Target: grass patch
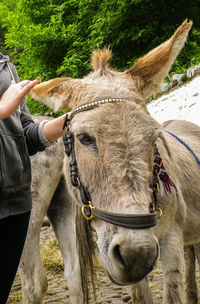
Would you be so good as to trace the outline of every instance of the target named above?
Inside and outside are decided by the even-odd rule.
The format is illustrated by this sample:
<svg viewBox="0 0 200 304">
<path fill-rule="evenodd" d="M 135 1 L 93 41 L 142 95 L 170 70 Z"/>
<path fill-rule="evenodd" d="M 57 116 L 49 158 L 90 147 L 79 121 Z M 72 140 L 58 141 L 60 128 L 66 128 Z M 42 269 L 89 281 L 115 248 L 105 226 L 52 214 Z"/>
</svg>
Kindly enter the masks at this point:
<svg viewBox="0 0 200 304">
<path fill-rule="evenodd" d="M 53 238 L 53 239 L 43 242 L 41 246 L 41 254 L 45 271 L 48 273 L 49 272 L 59 273 L 61 270 L 63 273 L 64 267 L 64 266 L 62 258 L 58 245 L 56 238 Z"/>
<path fill-rule="evenodd" d="M 12 292 L 9 297 L 8 304 L 22 304 L 22 294 L 21 290 L 17 290 L 17 291 Z"/>
</svg>

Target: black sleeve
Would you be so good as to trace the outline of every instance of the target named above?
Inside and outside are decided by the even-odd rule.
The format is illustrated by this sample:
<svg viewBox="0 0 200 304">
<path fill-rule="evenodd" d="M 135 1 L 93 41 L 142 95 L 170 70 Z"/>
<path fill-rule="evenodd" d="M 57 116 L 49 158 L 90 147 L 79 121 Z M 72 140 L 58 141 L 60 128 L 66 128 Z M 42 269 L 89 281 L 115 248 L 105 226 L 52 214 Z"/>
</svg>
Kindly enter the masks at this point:
<svg viewBox="0 0 200 304">
<path fill-rule="evenodd" d="M 21 112 L 21 116 L 20 117 L 23 128 L 27 146 L 29 154 L 29 155 L 33 155 L 37 153 L 39 151 L 44 151 L 46 147 L 41 143 L 39 136 L 38 127 L 39 129 L 39 124 L 35 123 L 34 122 L 30 114 L 29 115 L 23 112 Z"/>
</svg>

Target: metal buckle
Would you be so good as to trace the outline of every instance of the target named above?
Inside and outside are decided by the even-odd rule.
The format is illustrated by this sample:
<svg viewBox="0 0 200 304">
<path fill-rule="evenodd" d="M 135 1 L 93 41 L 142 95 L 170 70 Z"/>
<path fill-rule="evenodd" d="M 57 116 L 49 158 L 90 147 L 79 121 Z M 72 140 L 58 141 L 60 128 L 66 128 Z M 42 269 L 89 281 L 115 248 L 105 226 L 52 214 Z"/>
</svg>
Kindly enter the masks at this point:
<svg viewBox="0 0 200 304">
<path fill-rule="evenodd" d="M 161 209 L 160 208 L 156 208 L 155 212 L 156 210 L 158 213 L 157 218 L 159 219 L 162 215 L 163 213 Z"/>
<path fill-rule="evenodd" d="M 87 220 L 90 220 L 94 218 L 93 211 L 93 209 L 95 209 L 91 204 L 91 203 L 90 201 L 88 205 L 83 205 L 82 209 L 82 213 L 83 217 Z"/>
</svg>

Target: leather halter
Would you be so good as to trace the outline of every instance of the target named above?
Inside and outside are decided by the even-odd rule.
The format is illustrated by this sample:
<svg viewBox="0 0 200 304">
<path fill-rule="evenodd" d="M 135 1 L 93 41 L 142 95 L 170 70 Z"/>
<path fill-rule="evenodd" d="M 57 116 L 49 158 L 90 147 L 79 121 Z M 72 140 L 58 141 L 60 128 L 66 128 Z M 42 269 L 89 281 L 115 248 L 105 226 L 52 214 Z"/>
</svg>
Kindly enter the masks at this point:
<svg viewBox="0 0 200 304">
<path fill-rule="evenodd" d="M 83 204 L 82 211 L 83 216 L 86 220 L 90 220 L 96 217 L 102 220 L 115 225 L 120 226 L 131 229 L 144 229 L 154 227 L 157 223 L 157 218 L 161 216 L 162 212 L 157 206 L 157 192 L 159 187 L 159 183 L 157 175 L 156 167 L 154 165 L 153 174 L 153 182 L 151 186 L 153 190 L 153 202 L 149 205 L 149 209 L 150 213 L 144 214 L 128 214 L 114 213 L 101 210 L 93 206 L 90 194 L 85 186 L 84 187 L 79 178 L 78 170 L 75 153 L 74 144 L 74 136 L 69 127 L 68 127 L 63 137 L 65 148 L 65 152 L 69 158 L 71 155 L 71 160 L 69 165 L 70 169 L 71 182 L 73 186 L 79 188 L 80 196 Z M 106 100 L 97 101 L 86 104 L 76 108 L 71 112 L 70 121 L 74 116 L 74 115 L 80 112 L 91 109 L 101 104 L 119 102 L 129 102 L 128 100 L 120 99 L 104 99 Z"/>
</svg>

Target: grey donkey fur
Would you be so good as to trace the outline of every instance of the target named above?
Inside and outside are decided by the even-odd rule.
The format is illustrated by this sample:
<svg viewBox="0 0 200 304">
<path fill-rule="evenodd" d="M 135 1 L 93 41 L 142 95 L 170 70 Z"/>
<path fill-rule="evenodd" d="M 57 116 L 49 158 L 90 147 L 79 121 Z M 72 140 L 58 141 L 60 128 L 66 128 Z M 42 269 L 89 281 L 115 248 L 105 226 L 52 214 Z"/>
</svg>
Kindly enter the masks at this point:
<svg viewBox="0 0 200 304">
<path fill-rule="evenodd" d="M 186 303 L 183 282 L 184 256 L 183 246 L 192 246 L 200 241 L 199 231 L 200 227 L 200 207 L 199 202 L 200 196 L 198 183 L 200 176 L 200 169 L 194 157 L 180 142 L 164 131 L 163 126 L 156 122 L 147 112 L 145 104 L 145 97 L 155 91 L 168 72 L 173 62 L 184 44 L 192 24 L 186 20 L 177 30 L 170 39 L 140 59 L 130 69 L 123 72 L 118 72 L 109 67 L 107 63 L 111 55 L 110 49 L 94 51 L 91 59 L 93 72 L 82 79 L 61 78 L 55 79 L 39 84 L 30 92 L 30 96 L 56 110 L 79 105 L 95 100 L 101 100 L 107 98 L 117 98 L 128 99 L 130 102 L 101 105 L 90 111 L 85 111 L 76 115 L 71 122 L 70 127 L 75 136 L 75 146 L 80 178 L 83 184 L 89 189 L 93 203 L 97 208 L 113 212 L 141 214 L 149 212 L 149 204 L 152 199 L 152 190 L 150 186 L 152 178 L 154 144 L 156 143 L 166 169 L 170 177 L 176 185 L 177 191 L 173 188 L 171 194 L 166 195 L 161 186 L 158 195 L 158 205 L 163 214 L 154 228 L 143 230 L 130 230 L 107 224 L 95 218 L 90 224 L 97 234 L 97 244 L 102 262 L 110 278 L 116 283 L 127 285 L 137 284 L 140 303 L 149 304 L 153 301 L 145 278 L 153 268 L 160 254 L 163 276 L 163 304 L 181 304 Z M 166 128 L 185 141 L 196 154 L 200 158 L 198 146 L 200 138 L 200 127 L 185 121 L 171 121 Z M 65 206 L 72 202 L 71 208 L 81 204 L 78 190 L 72 188 L 69 176 L 69 159 L 65 158 L 63 168 L 67 190 Z M 71 285 L 72 294 L 71 303 L 83 303 L 83 298 L 75 292 Z M 61 235 L 71 242 L 73 238 L 63 229 Z M 64 213 L 60 218 L 62 225 L 66 225 Z M 73 229 L 70 233 L 75 235 L 75 221 L 71 221 Z M 72 259 L 68 265 L 66 260 L 65 271 L 71 267 Z M 77 277 L 77 286 L 81 286 L 81 279 Z M 69 255 L 77 251 L 77 247 L 72 245 L 73 250 Z"/>
</svg>

